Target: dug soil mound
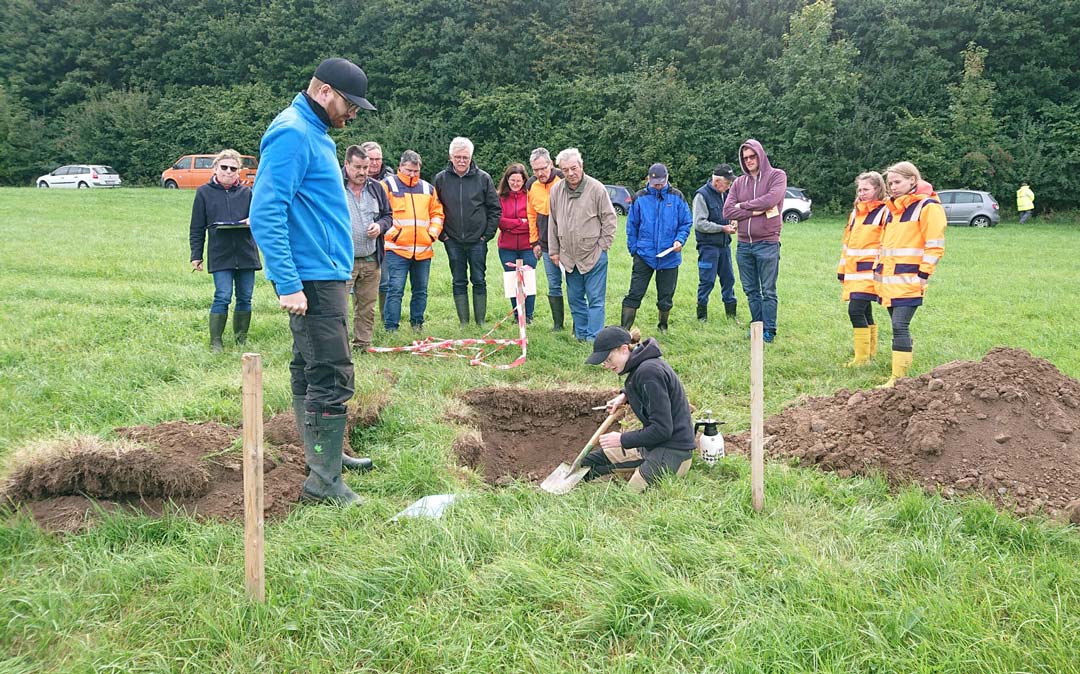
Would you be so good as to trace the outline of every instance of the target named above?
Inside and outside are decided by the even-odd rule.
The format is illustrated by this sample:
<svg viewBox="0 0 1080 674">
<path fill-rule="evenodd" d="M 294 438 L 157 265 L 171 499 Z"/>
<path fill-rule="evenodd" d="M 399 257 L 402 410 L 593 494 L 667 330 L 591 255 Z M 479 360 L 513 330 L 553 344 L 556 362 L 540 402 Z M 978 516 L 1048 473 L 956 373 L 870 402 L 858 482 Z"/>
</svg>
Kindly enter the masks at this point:
<svg viewBox="0 0 1080 674">
<path fill-rule="evenodd" d="M 896 484 L 915 482 L 948 495 L 976 492 L 1022 515 L 1040 510 L 1080 520 L 1080 383 L 1057 370 L 1053 365 L 1022 350 L 997 347 L 979 361 L 954 361 L 921 376 L 899 380 L 895 388 L 850 392 L 844 389 L 831 396 L 808 399 L 765 421 L 766 452 L 772 456 L 794 458 L 799 464 L 836 472 L 841 475 L 881 473 Z M 728 437 L 728 447 L 733 451 L 748 452 L 749 433 Z"/>
<path fill-rule="evenodd" d="M 9 476 L 0 493 L 0 504 L 10 503 L 29 514 L 43 529 L 74 533 L 92 525 L 100 513 L 127 510 L 158 516 L 172 508 L 202 519 L 239 520 L 244 516 L 241 430 L 212 422 L 197 424 L 175 421 L 151 426 L 137 426 L 114 429 L 120 441 L 108 442 L 93 438 L 79 438 L 29 456 Z M 297 503 L 307 471 L 292 411 L 274 416 L 264 424 L 264 516 L 268 520 L 286 515 Z M 376 406 L 349 406 L 349 429 L 374 424 L 386 400 L 380 399 Z"/>
<path fill-rule="evenodd" d="M 531 390 L 512 388 L 486 388 L 469 391 L 463 397 L 469 412 L 452 415 L 451 421 L 469 425 L 475 430 L 463 434 L 455 440 L 454 451 L 461 463 L 479 472 L 487 483 L 502 486 L 516 480 L 539 482 L 548 476 L 560 463 L 572 461 L 606 417 L 604 410 L 591 410 L 617 395 L 618 391 Z"/>
</svg>

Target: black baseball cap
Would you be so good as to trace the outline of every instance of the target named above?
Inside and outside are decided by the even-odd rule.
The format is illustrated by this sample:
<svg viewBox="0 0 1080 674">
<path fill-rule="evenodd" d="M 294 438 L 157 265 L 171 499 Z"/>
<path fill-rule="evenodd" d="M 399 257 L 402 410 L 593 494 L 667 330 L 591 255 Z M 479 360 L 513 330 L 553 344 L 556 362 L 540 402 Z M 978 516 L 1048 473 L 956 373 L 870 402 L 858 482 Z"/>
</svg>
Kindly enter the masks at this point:
<svg viewBox="0 0 1080 674">
<path fill-rule="evenodd" d="M 712 177 L 721 177 L 730 181 L 734 180 L 735 176 L 732 167 L 726 163 L 724 164 L 720 164 L 715 167 L 712 172 Z"/>
<path fill-rule="evenodd" d="M 630 332 L 620 326 L 607 326 L 598 333 L 593 344 L 593 353 L 586 359 L 585 363 L 591 365 L 598 365 L 603 363 L 609 355 L 610 351 L 625 344 L 630 344 L 632 340 Z"/>
<path fill-rule="evenodd" d="M 314 73 L 314 77 L 334 88 L 350 101 L 364 110 L 374 111 L 377 109 L 365 98 L 367 91 L 368 81 L 366 75 L 362 69 L 347 59 L 341 58 L 330 58 L 321 62 Z"/>
</svg>

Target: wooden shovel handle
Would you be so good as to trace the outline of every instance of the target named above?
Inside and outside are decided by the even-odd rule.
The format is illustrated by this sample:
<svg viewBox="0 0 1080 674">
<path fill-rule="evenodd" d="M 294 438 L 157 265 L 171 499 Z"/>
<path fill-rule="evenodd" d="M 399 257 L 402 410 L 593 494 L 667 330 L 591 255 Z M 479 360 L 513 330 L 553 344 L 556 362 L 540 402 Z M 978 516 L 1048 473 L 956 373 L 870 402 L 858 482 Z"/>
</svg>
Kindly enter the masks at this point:
<svg viewBox="0 0 1080 674">
<path fill-rule="evenodd" d="M 619 406 L 609 415 L 591 437 L 588 442 L 576 458 L 570 468 L 571 473 L 577 470 L 585 457 L 593 448 L 601 435 L 605 433 L 622 411 L 622 406 Z"/>
</svg>

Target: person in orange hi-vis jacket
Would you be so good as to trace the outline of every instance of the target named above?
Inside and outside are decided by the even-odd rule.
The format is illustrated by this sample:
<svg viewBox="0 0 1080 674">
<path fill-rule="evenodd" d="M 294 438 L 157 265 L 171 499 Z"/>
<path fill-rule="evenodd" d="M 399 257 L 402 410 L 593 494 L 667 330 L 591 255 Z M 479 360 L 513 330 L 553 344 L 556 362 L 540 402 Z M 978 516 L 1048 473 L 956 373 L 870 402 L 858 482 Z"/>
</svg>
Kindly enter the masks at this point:
<svg viewBox="0 0 1080 674">
<path fill-rule="evenodd" d="M 872 304 L 880 301 L 874 277 L 874 268 L 877 264 L 881 246 L 882 232 L 892 216 L 885 202 L 886 196 L 885 181 L 881 174 L 875 171 L 861 173 L 856 179 L 856 199 L 843 234 L 841 255 L 837 271 L 837 276 L 842 285 L 842 299 L 848 302 L 848 312 L 853 330 L 854 358 L 845 365 L 850 367 L 866 365 L 877 352 L 877 327 L 873 317 Z"/>
<path fill-rule="evenodd" d="M 906 376 L 913 359 L 913 349 L 909 326 L 916 309 L 922 305 L 928 281 L 944 253 L 945 213 L 936 194 L 931 190 L 929 196 L 920 189 L 921 176 L 915 165 L 909 162 L 899 162 L 886 170 L 886 184 L 891 197 L 886 203 L 892 217 L 882 234 L 882 249 L 875 272 L 876 287 L 882 304 L 888 308 L 893 328 L 891 377 L 884 386 L 892 387 L 897 379 Z"/>
</svg>

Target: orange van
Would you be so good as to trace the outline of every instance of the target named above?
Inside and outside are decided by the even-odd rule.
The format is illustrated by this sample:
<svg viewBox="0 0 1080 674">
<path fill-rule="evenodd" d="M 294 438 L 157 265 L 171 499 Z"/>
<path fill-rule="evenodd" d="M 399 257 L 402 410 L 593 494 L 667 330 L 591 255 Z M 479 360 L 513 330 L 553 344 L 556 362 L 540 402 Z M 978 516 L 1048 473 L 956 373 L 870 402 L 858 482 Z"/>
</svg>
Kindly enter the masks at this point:
<svg viewBox="0 0 1080 674">
<path fill-rule="evenodd" d="M 172 166 L 161 174 L 160 183 L 162 187 L 170 189 L 185 188 L 195 189 L 208 182 L 213 174 L 213 160 L 216 155 L 210 154 L 193 154 L 182 156 Z M 240 181 L 246 186 L 252 187 L 257 170 L 257 161 L 254 156 L 246 155 L 241 155 Z"/>
</svg>

